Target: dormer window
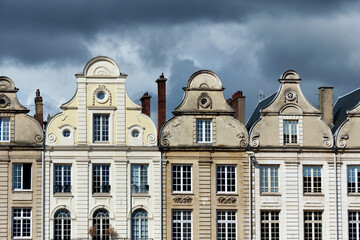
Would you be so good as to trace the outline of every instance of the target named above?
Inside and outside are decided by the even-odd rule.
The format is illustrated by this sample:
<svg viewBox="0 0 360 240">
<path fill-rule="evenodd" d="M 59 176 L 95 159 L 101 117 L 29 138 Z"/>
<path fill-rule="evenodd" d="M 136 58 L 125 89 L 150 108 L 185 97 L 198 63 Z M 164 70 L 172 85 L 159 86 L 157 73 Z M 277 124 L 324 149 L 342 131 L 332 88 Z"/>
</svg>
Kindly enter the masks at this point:
<svg viewBox="0 0 360 240">
<path fill-rule="evenodd" d="M 283 123 L 283 137 L 284 145 L 291 144 L 298 144 L 298 121 L 296 120 L 284 120 Z"/>
<path fill-rule="evenodd" d="M 109 140 L 109 115 L 103 114 L 94 114 L 93 119 L 94 142 L 108 142 Z"/>
<path fill-rule="evenodd" d="M 212 129 L 211 125 L 212 121 L 211 119 L 198 119 L 196 122 L 196 137 L 197 143 L 211 143 L 212 141 Z"/>
<path fill-rule="evenodd" d="M 0 118 L 0 142 L 9 142 L 10 140 L 10 119 L 8 118 Z"/>
</svg>

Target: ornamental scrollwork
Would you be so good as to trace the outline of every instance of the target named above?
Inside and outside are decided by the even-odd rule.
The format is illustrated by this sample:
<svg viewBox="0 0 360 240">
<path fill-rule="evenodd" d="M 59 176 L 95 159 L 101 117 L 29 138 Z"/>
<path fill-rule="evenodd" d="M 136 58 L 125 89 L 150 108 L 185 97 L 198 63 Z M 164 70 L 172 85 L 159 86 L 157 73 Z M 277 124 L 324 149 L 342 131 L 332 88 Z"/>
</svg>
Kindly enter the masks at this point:
<svg viewBox="0 0 360 240">
<path fill-rule="evenodd" d="M 286 100 L 290 101 L 294 101 L 298 102 L 298 98 L 297 94 L 295 90 L 291 88 L 290 88 L 286 90 L 285 93 L 285 97 L 284 102 L 286 102 Z"/>
<path fill-rule="evenodd" d="M 48 138 L 48 142 L 52 143 L 56 141 L 56 135 L 52 133 L 49 134 L 47 140 Z"/>
<path fill-rule="evenodd" d="M 168 147 L 170 144 L 169 138 L 173 137 L 172 136 L 170 132 L 169 131 L 165 131 L 163 134 L 161 144 L 162 145 L 166 147 Z"/>
<path fill-rule="evenodd" d="M 341 148 L 345 148 L 347 144 L 347 139 L 348 141 L 349 137 L 347 134 L 345 135 L 340 136 L 340 140 L 338 145 L 340 149 Z"/>
<path fill-rule="evenodd" d="M 333 146 L 333 142 L 331 138 L 326 134 L 323 134 L 323 140 L 325 148 L 331 148 Z"/>
<path fill-rule="evenodd" d="M 199 109 L 201 105 L 202 108 L 208 108 L 209 106 L 211 110 L 212 108 L 212 100 L 208 94 L 204 92 L 198 97 L 197 102 L 197 106 Z"/>
<path fill-rule="evenodd" d="M 237 136 L 240 140 L 240 146 L 242 147 L 246 147 L 247 146 L 247 142 L 245 138 L 245 134 L 242 132 L 238 134 L 237 135 Z"/>
<path fill-rule="evenodd" d="M 11 102 L 10 101 L 9 97 L 3 94 L 1 94 L 0 97 L 0 108 L 5 108 L 10 105 Z"/>
<path fill-rule="evenodd" d="M 237 198 L 235 197 L 220 197 L 217 199 L 218 203 L 223 204 L 236 204 L 237 202 Z"/>
<path fill-rule="evenodd" d="M 191 203 L 193 199 L 191 198 L 193 197 L 187 196 L 177 196 L 179 197 L 175 197 L 173 200 L 174 202 L 179 203 Z"/>
<path fill-rule="evenodd" d="M 259 136 L 260 138 L 260 133 L 255 133 L 252 137 L 251 142 L 251 146 L 254 147 L 258 147 L 260 145 Z"/>
<path fill-rule="evenodd" d="M 156 142 L 156 138 L 153 134 L 149 134 L 147 137 L 148 142 L 152 144 Z"/>
<path fill-rule="evenodd" d="M 43 140 L 43 136 L 39 134 L 38 133 L 35 137 L 35 141 L 38 142 L 42 142 Z"/>
</svg>

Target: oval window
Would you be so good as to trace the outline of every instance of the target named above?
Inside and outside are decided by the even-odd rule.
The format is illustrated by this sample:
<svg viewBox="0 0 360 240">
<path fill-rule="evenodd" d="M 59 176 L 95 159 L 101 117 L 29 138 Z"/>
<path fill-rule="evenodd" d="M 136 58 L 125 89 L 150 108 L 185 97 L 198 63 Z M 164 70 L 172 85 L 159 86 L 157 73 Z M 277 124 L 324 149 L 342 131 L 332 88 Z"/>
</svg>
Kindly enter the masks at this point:
<svg viewBox="0 0 360 240">
<path fill-rule="evenodd" d="M 102 92 L 98 92 L 97 94 L 97 98 L 100 100 L 104 100 L 106 95 L 105 94 L 105 93 L 101 91 Z"/>
<path fill-rule="evenodd" d="M 63 136 L 65 137 L 69 137 L 71 133 L 70 130 L 66 129 L 63 131 Z"/>
<path fill-rule="evenodd" d="M 137 138 L 139 135 L 139 131 L 138 130 L 134 130 L 132 132 L 131 131 L 132 137 Z"/>
</svg>

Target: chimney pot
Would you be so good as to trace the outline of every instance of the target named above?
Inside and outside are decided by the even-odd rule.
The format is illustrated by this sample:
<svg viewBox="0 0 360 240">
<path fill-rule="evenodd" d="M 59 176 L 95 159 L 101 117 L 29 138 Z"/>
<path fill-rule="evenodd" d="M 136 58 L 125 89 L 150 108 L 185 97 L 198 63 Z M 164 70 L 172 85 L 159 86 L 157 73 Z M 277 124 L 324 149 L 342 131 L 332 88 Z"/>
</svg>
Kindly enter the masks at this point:
<svg viewBox="0 0 360 240">
<path fill-rule="evenodd" d="M 240 121 L 241 123 L 245 124 L 245 96 L 242 95 L 242 91 L 236 91 L 232 96 L 232 98 L 229 98 L 227 101 L 230 106 L 234 109 L 235 113 L 234 117 Z"/>
<path fill-rule="evenodd" d="M 149 92 L 145 92 L 143 96 L 142 96 L 140 100 L 142 103 L 142 113 L 143 113 L 149 116 L 150 118 L 150 102 L 151 96 L 147 93 Z"/>
<path fill-rule="evenodd" d="M 38 88 L 36 91 L 36 96 L 34 100 L 35 102 L 35 113 L 34 117 L 40 124 L 43 129 L 43 100 L 40 94 L 40 90 Z"/>
</svg>

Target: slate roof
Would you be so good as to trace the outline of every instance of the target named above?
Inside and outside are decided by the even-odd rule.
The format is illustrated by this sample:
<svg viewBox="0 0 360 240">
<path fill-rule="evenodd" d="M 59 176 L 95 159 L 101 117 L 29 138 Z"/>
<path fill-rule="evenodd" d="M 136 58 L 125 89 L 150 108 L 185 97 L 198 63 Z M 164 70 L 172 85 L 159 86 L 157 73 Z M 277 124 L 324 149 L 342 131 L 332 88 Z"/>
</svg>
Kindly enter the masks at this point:
<svg viewBox="0 0 360 240">
<path fill-rule="evenodd" d="M 263 100 L 259 102 L 251 116 L 246 124 L 246 127 L 248 131 L 251 129 L 251 128 L 260 117 L 260 113 L 261 109 L 262 109 L 269 105 L 274 99 L 277 93 L 276 91 L 275 93 L 274 93 Z"/>
<path fill-rule="evenodd" d="M 347 111 L 350 110 L 356 106 L 360 101 L 360 88 L 359 88 L 355 90 L 338 98 L 333 108 L 334 118 L 333 120 L 334 124 L 332 128 L 332 132 L 335 133 L 341 125 L 347 118 Z"/>
</svg>

